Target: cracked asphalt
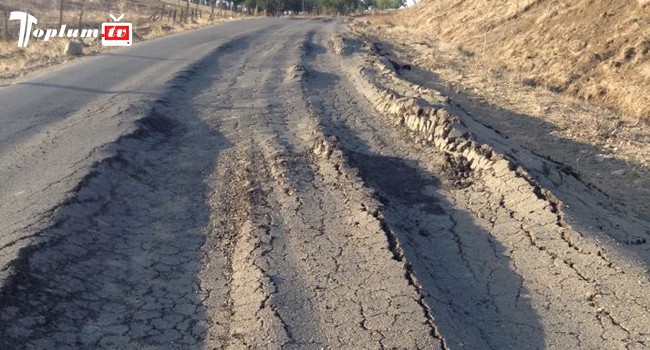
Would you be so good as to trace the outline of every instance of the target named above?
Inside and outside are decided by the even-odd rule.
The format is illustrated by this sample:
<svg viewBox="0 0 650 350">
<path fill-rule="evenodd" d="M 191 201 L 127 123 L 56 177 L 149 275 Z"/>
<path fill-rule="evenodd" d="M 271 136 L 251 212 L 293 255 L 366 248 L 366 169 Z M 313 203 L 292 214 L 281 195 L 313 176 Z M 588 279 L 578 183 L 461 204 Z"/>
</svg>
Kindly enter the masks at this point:
<svg viewBox="0 0 650 350">
<path fill-rule="evenodd" d="M 644 349 L 650 347 L 650 301 L 646 246 L 620 244 L 632 238 L 650 235 L 648 223 L 627 215 L 578 179 L 479 124 L 443 96 L 402 79 L 364 37 L 350 33 L 341 20 L 258 19 L 232 22 L 87 58 L 30 81 L 0 89 L 2 106 L 20 96 L 32 95 L 0 113 L 0 272 L 0 349 Z"/>
</svg>

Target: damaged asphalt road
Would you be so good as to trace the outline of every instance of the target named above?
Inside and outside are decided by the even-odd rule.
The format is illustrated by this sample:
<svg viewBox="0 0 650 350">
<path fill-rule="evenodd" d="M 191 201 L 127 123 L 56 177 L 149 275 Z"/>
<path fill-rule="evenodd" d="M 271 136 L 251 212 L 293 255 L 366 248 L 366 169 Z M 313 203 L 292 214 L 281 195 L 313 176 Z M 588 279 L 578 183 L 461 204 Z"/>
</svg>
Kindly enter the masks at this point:
<svg viewBox="0 0 650 350">
<path fill-rule="evenodd" d="M 39 78 L 0 89 L 0 264 L 0 349 L 545 349 L 644 349 L 650 346 L 650 303 L 647 263 L 650 256 L 644 244 L 620 244 L 647 238 L 649 224 L 612 207 L 603 196 L 554 165 L 519 148 L 451 106 L 443 95 L 403 81 L 372 45 L 337 21 L 261 19 L 237 21 L 149 42 L 75 62 Z"/>
</svg>

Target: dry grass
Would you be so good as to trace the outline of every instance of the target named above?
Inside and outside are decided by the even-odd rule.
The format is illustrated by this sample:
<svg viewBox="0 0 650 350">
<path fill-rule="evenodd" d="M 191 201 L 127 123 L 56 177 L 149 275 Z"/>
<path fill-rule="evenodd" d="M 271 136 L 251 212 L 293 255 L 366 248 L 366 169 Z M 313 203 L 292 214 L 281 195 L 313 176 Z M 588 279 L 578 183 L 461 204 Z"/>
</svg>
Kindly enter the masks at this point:
<svg viewBox="0 0 650 350">
<path fill-rule="evenodd" d="M 99 28 L 103 22 L 111 21 L 108 16 L 110 12 L 117 16 L 124 13 L 125 17 L 123 21 L 133 23 L 137 41 L 146 40 L 197 28 L 242 15 L 231 11 L 215 9 L 215 18 L 210 18 L 211 8 L 207 6 L 191 4 L 189 8 L 191 12 L 196 11 L 196 15 L 180 22 L 180 12 L 187 10 L 187 2 L 179 0 L 120 0 L 116 1 L 104 0 L 85 0 L 82 28 Z M 65 55 L 66 39 L 55 38 L 45 42 L 31 37 L 28 48 L 22 49 L 17 47 L 16 38 L 18 31 L 18 22 L 9 21 L 10 37 L 7 41 L 0 40 L 0 82 L 14 79 L 41 68 L 65 62 L 71 59 Z M 57 28 L 59 20 L 59 1 L 43 0 L 4 0 L 0 7 L 0 27 L 4 28 L 5 15 L 13 9 L 27 12 L 38 18 L 38 28 Z M 76 27 L 82 7 L 80 0 L 65 0 L 65 5 L 62 22 L 70 27 Z M 83 41 L 85 45 L 84 54 L 92 54 L 107 49 L 100 44 L 100 39 Z M 161 19 L 160 15 L 163 5 L 165 6 L 165 17 Z M 177 21 L 171 18 L 176 9 Z M 156 20 L 151 19 L 155 13 Z"/>
<path fill-rule="evenodd" d="M 369 18 L 371 22 L 375 25 L 389 27 L 394 27 L 395 25 L 395 18 L 393 14 L 386 12 L 382 12 L 374 11 L 376 12 L 372 12 L 369 16 L 366 16 L 366 18 Z"/>
<path fill-rule="evenodd" d="M 66 43 L 62 40 L 48 42 L 38 41 L 32 43 L 25 49 L 18 49 L 15 42 L 0 42 L 0 75 L 0 79 L 11 79 L 39 68 L 64 62 L 67 59 L 63 53 Z"/>
<path fill-rule="evenodd" d="M 616 109 L 629 116 L 650 121 L 650 7 L 647 0 L 632 1 L 624 0 L 543 0 L 487 1 L 429 0 L 404 11 L 365 17 L 372 23 L 387 27 L 401 27 L 408 31 L 454 45 L 471 55 L 476 55 L 490 70 L 507 70 L 516 83 L 534 84 L 555 92 L 566 94 L 603 106 Z"/>
</svg>

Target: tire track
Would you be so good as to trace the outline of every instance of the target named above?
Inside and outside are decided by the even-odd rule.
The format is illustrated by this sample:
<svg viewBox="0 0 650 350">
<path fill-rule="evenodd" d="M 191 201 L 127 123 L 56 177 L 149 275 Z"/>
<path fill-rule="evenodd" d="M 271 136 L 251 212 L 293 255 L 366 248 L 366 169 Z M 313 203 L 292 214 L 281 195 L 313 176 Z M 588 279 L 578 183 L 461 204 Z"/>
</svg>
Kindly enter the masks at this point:
<svg viewBox="0 0 650 350">
<path fill-rule="evenodd" d="M 213 305 L 220 302 L 222 283 L 228 287 L 229 311 L 228 316 L 216 314 L 214 320 L 226 323 L 222 335 L 221 347 L 238 348 L 256 348 L 273 344 L 277 346 L 291 342 L 291 334 L 272 300 L 278 289 L 271 273 L 258 255 L 264 251 L 274 249 L 269 241 L 267 217 L 259 212 L 266 209 L 264 193 L 257 193 L 264 182 L 266 168 L 262 165 L 264 161 L 254 147 L 256 141 L 251 140 L 267 137 L 255 130 L 256 124 L 272 122 L 267 109 L 271 107 L 266 100 L 267 91 L 259 88 L 264 82 L 273 80 L 276 69 L 268 70 L 278 59 L 286 48 L 287 35 L 290 43 L 298 35 L 292 32 L 296 28 L 288 27 L 272 34 L 283 40 L 271 40 L 267 37 L 257 40 L 259 54 L 242 57 L 237 54 L 226 57 L 226 61 L 242 63 L 236 67 L 228 67 L 229 76 L 221 77 L 222 83 L 218 84 L 210 91 L 211 96 L 221 96 L 215 113 L 219 115 L 218 127 L 235 141 L 236 147 L 226 152 L 225 163 L 219 164 L 219 169 L 230 178 L 234 177 L 235 189 L 224 189 L 222 177 L 213 177 L 215 192 L 211 200 L 214 210 L 212 235 L 215 246 L 226 246 L 230 252 L 227 263 L 232 275 L 226 276 L 224 281 L 215 280 L 210 271 L 217 272 L 218 268 L 213 267 L 204 273 L 204 287 L 215 294 Z M 223 198 L 218 195 L 226 190 L 237 193 L 226 198 L 242 198 L 223 203 Z M 237 175 L 232 175 L 231 167 L 236 169 Z M 282 70 L 285 65 L 279 65 L 277 70 Z M 221 110 L 228 111 L 224 116 Z"/>
<path fill-rule="evenodd" d="M 249 219 L 251 223 L 239 238 L 251 253 L 242 255 L 264 272 L 265 278 L 258 276 L 257 280 L 249 283 L 248 297 L 232 294 L 235 304 L 233 320 L 249 320 L 244 328 L 239 321 L 229 329 L 242 340 L 233 346 L 248 348 L 265 347 L 263 339 L 274 339 L 263 325 L 280 321 L 287 338 L 275 345 L 284 348 L 440 348 L 440 342 L 432 335 L 415 289 L 404 278 L 404 264 L 394 260 L 379 221 L 363 208 L 371 198 L 357 177 L 341 172 L 341 164 L 312 155 L 324 137 L 314 116 L 304 112 L 307 107 L 303 96 L 295 92 L 301 91 L 299 78 L 303 71 L 300 66 L 305 31 L 300 31 L 276 47 L 268 48 L 263 60 L 252 62 L 231 88 L 230 95 L 248 97 L 230 101 L 229 110 L 236 111 L 219 126 L 238 146 L 240 154 L 246 154 L 248 173 L 252 178 Z M 261 305 L 255 295 L 268 295 Z M 261 315 L 257 312 L 268 309 L 274 312 Z M 285 64 L 278 66 L 272 64 L 279 61 Z M 257 84 L 246 84 L 254 79 Z"/>
</svg>

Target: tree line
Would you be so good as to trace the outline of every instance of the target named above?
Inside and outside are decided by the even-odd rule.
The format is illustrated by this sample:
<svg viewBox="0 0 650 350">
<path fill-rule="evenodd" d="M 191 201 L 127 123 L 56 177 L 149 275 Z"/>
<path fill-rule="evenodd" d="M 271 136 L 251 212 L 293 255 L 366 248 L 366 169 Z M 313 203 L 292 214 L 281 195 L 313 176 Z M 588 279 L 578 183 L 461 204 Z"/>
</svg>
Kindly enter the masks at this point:
<svg viewBox="0 0 650 350">
<path fill-rule="evenodd" d="M 223 2 L 215 1 L 217 5 L 227 3 L 228 7 L 236 11 L 241 8 L 243 10 L 250 13 L 265 13 L 269 15 L 277 15 L 286 13 L 297 14 L 303 13 L 308 14 L 344 15 L 378 9 L 376 10 L 396 9 L 405 5 L 406 0 L 232 0 L 227 2 Z"/>
</svg>

